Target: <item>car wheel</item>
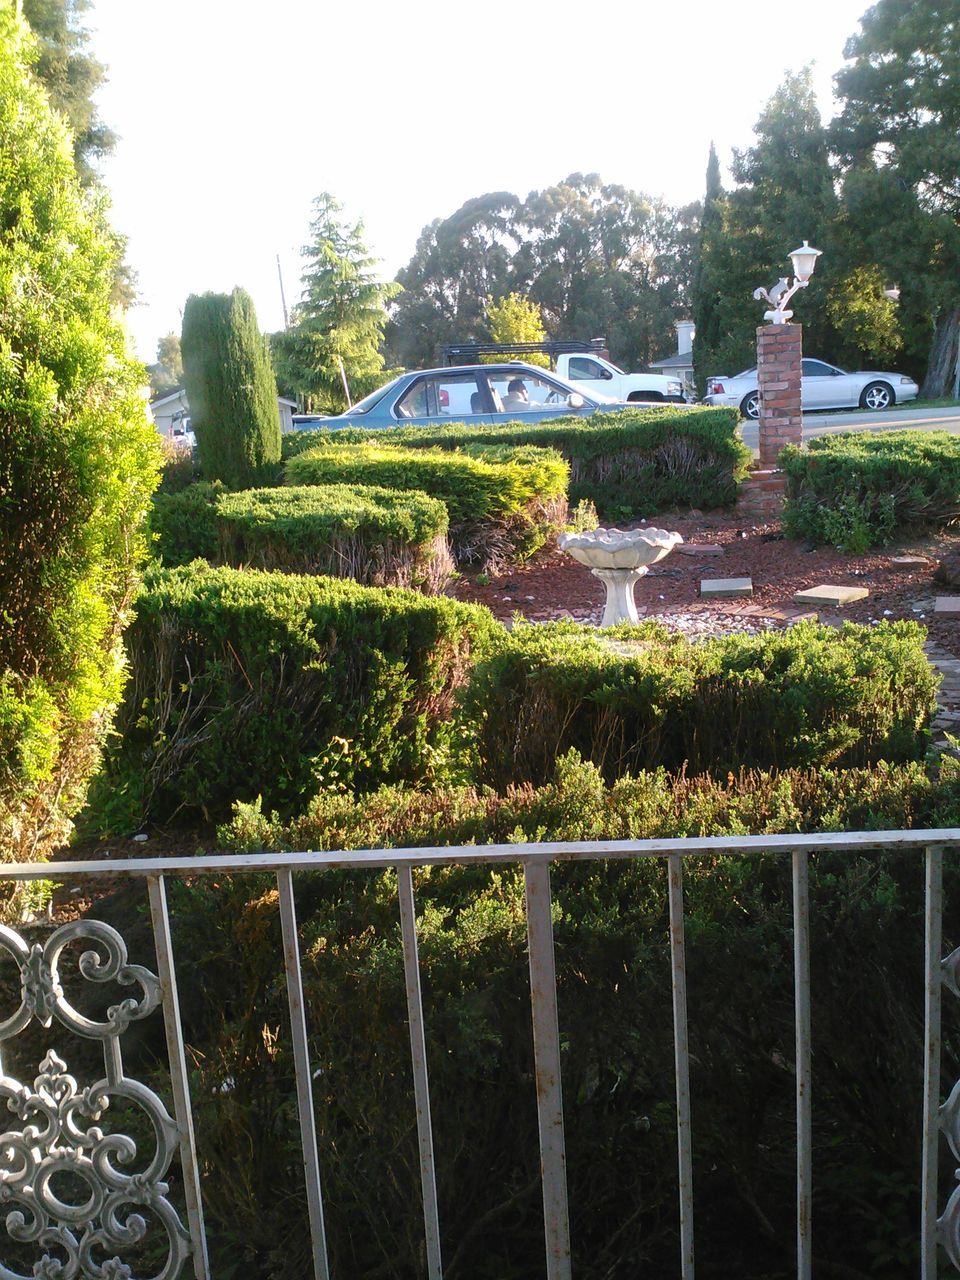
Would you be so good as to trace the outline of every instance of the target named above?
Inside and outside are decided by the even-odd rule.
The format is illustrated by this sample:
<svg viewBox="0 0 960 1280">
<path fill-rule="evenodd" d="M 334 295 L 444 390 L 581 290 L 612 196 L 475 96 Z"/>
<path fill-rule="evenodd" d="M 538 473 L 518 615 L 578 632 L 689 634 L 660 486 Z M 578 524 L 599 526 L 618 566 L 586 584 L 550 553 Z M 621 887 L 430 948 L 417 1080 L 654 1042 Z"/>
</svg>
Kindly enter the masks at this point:
<svg viewBox="0 0 960 1280">
<path fill-rule="evenodd" d="M 756 420 L 759 416 L 759 395 L 758 391 L 754 391 L 745 396 L 739 407 L 741 415 L 746 418 Z"/>
<path fill-rule="evenodd" d="M 885 409 L 896 402 L 892 388 L 887 384 L 880 382 L 874 382 L 865 387 L 860 396 L 859 403 L 860 407 L 875 410 Z"/>
</svg>

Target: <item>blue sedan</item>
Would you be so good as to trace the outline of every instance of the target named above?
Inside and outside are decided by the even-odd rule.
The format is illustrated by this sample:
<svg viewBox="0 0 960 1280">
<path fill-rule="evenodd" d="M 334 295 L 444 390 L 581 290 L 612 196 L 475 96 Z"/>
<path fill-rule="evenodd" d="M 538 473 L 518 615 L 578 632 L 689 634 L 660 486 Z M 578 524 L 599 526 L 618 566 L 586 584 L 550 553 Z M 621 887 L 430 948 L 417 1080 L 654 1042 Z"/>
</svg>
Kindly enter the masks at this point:
<svg viewBox="0 0 960 1280">
<path fill-rule="evenodd" d="M 511 421 L 535 422 L 568 414 L 580 416 L 629 406 L 594 392 L 587 395 L 554 374 L 517 362 L 498 364 L 463 366 L 406 373 L 364 398 L 343 414 L 334 416 L 296 415 L 293 424 L 303 429 L 350 427 L 374 428 L 436 425 L 445 421 L 492 423 Z"/>
</svg>

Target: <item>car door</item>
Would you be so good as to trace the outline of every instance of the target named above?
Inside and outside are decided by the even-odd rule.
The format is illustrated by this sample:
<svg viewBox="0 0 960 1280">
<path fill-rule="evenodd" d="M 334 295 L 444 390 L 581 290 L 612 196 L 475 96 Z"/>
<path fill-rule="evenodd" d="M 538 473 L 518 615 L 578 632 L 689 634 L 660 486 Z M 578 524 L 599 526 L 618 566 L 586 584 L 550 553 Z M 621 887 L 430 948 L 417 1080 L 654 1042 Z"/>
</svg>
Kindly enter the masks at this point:
<svg viewBox="0 0 960 1280">
<path fill-rule="evenodd" d="M 494 404 L 498 407 L 492 421 L 536 422 L 571 414 L 579 416 L 595 412 L 596 403 L 572 388 L 543 374 L 534 374 L 527 368 L 493 368 L 487 374 Z M 570 395 L 579 396 L 583 404 L 570 405 Z"/>
<path fill-rule="evenodd" d="M 398 426 L 436 426 L 446 422 L 490 422 L 494 408 L 485 382 L 475 371 L 425 374 L 411 382 L 399 396 L 394 406 L 394 414 Z"/>
<path fill-rule="evenodd" d="M 802 360 L 801 375 L 802 409 L 808 411 L 838 406 L 838 397 L 844 393 L 838 384 L 838 370 L 822 361 L 806 358 Z"/>
</svg>

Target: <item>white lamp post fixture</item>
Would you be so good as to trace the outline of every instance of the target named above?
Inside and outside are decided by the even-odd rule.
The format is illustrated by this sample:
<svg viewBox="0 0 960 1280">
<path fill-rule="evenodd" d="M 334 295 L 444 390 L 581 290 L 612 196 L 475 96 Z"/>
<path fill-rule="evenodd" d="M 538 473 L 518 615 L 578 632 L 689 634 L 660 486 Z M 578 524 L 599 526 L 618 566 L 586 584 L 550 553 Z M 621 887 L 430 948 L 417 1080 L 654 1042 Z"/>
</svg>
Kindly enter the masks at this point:
<svg viewBox="0 0 960 1280">
<path fill-rule="evenodd" d="M 822 251 L 809 246 L 806 239 L 800 248 L 793 250 L 789 256 L 793 264 L 794 278 L 791 286 L 788 277 L 783 277 L 769 290 L 759 288 L 755 290 L 753 296 L 756 301 L 765 300 L 772 309 L 764 313 L 764 319 L 775 324 L 786 324 L 792 317 L 793 313 L 785 309 L 787 304 L 797 290 L 806 287 L 815 270 L 816 262 Z"/>
</svg>

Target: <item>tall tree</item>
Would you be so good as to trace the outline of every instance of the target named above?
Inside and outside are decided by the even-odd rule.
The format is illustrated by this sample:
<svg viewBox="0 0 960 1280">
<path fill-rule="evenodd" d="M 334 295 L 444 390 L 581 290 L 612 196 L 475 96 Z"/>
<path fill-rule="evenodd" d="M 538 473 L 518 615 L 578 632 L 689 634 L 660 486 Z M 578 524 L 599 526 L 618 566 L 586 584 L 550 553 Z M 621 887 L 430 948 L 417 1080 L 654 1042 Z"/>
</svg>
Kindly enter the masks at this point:
<svg viewBox="0 0 960 1280">
<path fill-rule="evenodd" d="M 384 361 L 381 350 L 387 320 L 386 303 L 399 292 L 399 285 L 379 281 L 375 268 L 376 264 L 364 244 L 362 223 L 350 224 L 341 218 L 342 206 L 327 192 L 315 199 L 310 242 L 302 251 L 308 262 L 302 277 L 303 296 L 293 312 L 290 328 L 271 339 L 280 384 L 311 409 L 336 413 L 347 407 L 342 377 L 345 372 L 353 397 L 368 393 L 384 380 Z"/>
<path fill-rule="evenodd" d="M 435 220 L 422 230 L 410 263 L 396 275 L 402 291 L 393 307 L 386 341 L 391 355 L 409 368 L 436 364 L 441 347 L 449 342 L 477 340 L 489 337 L 484 308 L 485 298 L 506 296 L 519 284 L 513 265 L 520 243 L 515 222 L 520 200 L 510 193 L 496 192 L 471 199 L 448 218 Z"/>
<path fill-rule="evenodd" d="M 491 340 L 498 343 L 539 343 L 545 341 L 546 335 L 539 306 L 520 294 L 512 293 L 499 300 L 487 297 L 486 314 Z M 530 353 L 523 358 L 527 363 L 547 368 L 551 367 L 549 356 L 544 353 Z M 502 357 L 490 356 L 488 362 L 495 362 Z"/>
<path fill-rule="evenodd" d="M 68 133 L 26 65 L 31 37 L 8 7 L 0 7 L 0 315 L 0 860 L 40 858 L 68 835 L 71 815 L 79 809 L 122 685 L 121 631 L 128 613 L 145 544 L 144 522 L 159 464 L 159 439 L 147 419 L 139 389 L 144 370 L 129 354 L 126 330 L 116 321 L 111 295 L 120 244 L 108 224 L 104 201 L 91 201 L 78 182 Z"/>
<path fill-rule="evenodd" d="M 955 4 L 936 0 L 915 0 L 907 6 L 899 0 L 879 0 L 862 17 L 860 31 L 849 39 L 844 51 L 850 63 L 835 76 L 837 92 L 843 104 L 834 128 L 835 147 L 853 169 L 869 166 L 889 173 L 902 187 L 915 194 L 919 205 L 939 226 L 931 269 L 938 280 L 939 309 L 923 394 L 938 395 L 950 390 L 958 370 L 957 355 L 960 344 L 960 173 L 960 18 Z"/>
<path fill-rule="evenodd" d="M 721 301 L 720 288 L 715 259 L 720 249 L 720 239 L 723 229 L 723 193 L 718 156 L 714 144 L 711 140 L 706 175 L 706 188 L 700 224 L 693 287 L 693 316 L 695 325 L 694 354 L 694 376 L 699 394 L 704 395 L 706 379 L 709 374 L 719 372 L 720 320 L 719 310 Z"/>
<path fill-rule="evenodd" d="M 189 296 L 185 307 L 181 342 L 185 385 L 202 473 L 209 480 L 221 479 L 229 488 L 240 489 L 272 481 L 280 455 L 280 424 L 275 381 L 267 344 L 257 325 L 253 301 L 244 290 L 237 288 L 229 295 L 209 293 Z"/>
<path fill-rule="evenodd" d="M 91 0 L 22 0 L 23 14 L 38 39 L 38 54 L 33 70 L 49 94 L 51 103 L 64 117 L 73 135 L 74 158 L 81 181 L 88 186 L 97 178 L 93 162 L 112 151 L 116 143 L 115 134 L 100 120 L 94 100 L 95 93 L 105 79 L 105 68 L 89 51 L 89 34 L 83 25 L 83 15 L 91 9 Z"/>
<path fill-rule="evenodd" d="M 163 395 L 183 385 L 183 367 L 180 336 L 175 333 L 169 333 L 158 340 L 156 353 L 157 357 L 156 363 L 147 367 L 151 388 L 155 395 Z"/>
</svg>

